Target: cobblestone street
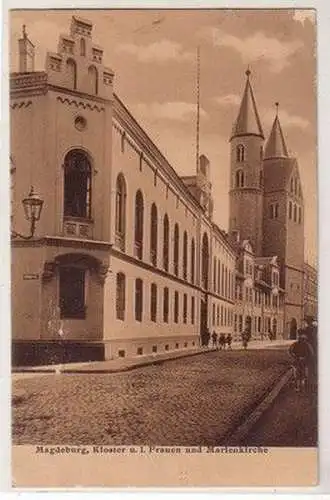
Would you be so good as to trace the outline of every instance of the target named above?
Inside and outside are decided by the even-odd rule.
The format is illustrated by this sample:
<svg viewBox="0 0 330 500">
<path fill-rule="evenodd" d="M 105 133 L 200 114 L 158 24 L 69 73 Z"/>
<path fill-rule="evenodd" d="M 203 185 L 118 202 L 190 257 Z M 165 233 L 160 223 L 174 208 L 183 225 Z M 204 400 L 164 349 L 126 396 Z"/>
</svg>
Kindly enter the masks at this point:
<svg viewBox="0 0 330 500">
<path fill-rule="evenodd" d="M 196 445 L 219 445 L 227 434 L 233 430 L 250 410 L 288 367 L 289 361 L 286 350 L 270 350 L 210 352 L 190 357 L 165 362 L 161 365 L 138 368 L 130 372 L 113 374 L 53 374 L 24 378 L 13 382 L 13 444 L 101 444 Z"/>
</svg>

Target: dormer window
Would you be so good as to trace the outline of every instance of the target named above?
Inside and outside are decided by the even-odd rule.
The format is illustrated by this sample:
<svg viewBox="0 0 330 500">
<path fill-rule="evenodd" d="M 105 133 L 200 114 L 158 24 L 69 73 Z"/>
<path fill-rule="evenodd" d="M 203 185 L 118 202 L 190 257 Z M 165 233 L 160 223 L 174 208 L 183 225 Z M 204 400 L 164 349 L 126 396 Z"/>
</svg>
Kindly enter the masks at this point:
<svg viewBox="0 0 330 500">
<path fill-rule="evenodd" d="M 241 144 L 239 144 L 236 149 L 236 161 L 239 162 L 244 162 L 245 158 L 245 149 L 243 145 Z"/>
</svg>

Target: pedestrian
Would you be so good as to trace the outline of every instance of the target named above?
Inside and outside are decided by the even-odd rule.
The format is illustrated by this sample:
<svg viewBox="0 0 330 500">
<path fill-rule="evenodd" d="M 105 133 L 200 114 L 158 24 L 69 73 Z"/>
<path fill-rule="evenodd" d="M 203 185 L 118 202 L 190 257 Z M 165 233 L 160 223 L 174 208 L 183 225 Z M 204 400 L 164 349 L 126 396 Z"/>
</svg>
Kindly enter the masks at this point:
<svg viewBox="0 0 330 500">
<path fill-rule="evenodd" d="M 222 333 L 221 332 L 219 339 L 219 344 L 220 350 L 225 349 L 226 341 L 225 335 Z"/>
<path fill-rule="evenodd" d="M 231 351 L 232 347 L 231 348 L 232 340 L 232 336 L 229 332 L 226 339 L 227 346 L 228 344 L 228 349 L 230 349 Z"/>
<path fill-rule="evenodd" d="M 213 348 L 216 348 L 217 346 L 217 335 L 215 331 L 213 331 L 212 338 L 212 344 Z"/>
<path fill-rule="evenodd" d="M 307 389 L 309 376 L 310 375 L 309 370 L 313 363 L 314 353 L 312 348 L 308 341 L 305 333 L 299 332 L 298 340 L 291 344 L 289 349 L 289 353 L 293 359 L 293 364 L 292 364 L 294 380 L 295 384 L 295 388 L 297 392 Z"/>
<path fill-rule="evenodd" d="M 242 334 L 242 343 L 244 350 L 246 350 L 248 346 L 248 342 L 249 342 L 251 336 L 250 333 L 246 330 L 244 330 Z"/>
</svg>

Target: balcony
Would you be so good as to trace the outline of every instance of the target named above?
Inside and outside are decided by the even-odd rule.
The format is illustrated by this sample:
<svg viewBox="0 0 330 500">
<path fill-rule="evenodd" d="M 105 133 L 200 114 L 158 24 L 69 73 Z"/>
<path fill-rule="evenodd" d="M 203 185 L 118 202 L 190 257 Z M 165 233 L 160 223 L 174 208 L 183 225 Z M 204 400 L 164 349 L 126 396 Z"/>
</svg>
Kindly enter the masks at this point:
<svg viewBox="0 0 330 500">
<path fill-rule="evenodd" d="M 90 219 L 73 217 L 65 216 L 63 220 L 63 236 L 70 237 L 82 239 L 93 239 L 93 221 Z"/>
</svg>

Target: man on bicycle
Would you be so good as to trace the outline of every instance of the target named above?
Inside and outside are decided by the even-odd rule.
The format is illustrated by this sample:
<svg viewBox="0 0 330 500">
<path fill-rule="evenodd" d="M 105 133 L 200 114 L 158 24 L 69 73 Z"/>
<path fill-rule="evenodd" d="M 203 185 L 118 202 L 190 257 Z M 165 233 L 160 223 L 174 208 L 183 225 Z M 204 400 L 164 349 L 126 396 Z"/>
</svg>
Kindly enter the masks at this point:
<svg viewBox="0 0 330 500">
<path fill-rule="evenodd" d="M 307 388 L 308 374 L 308 368 L 311 364 L 314 354 L 313 350 L 310 344 L 308 343 L 306 334 L 300 333 L 298 336 L 298 340 L 291 345 L 289 349 L 289 353 L 293 358 L 293 373 L 296 387 L 296 391 L 300 391 Z"/>
</svg>

